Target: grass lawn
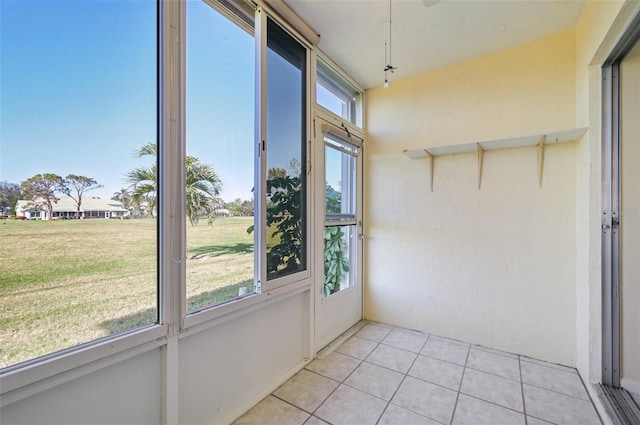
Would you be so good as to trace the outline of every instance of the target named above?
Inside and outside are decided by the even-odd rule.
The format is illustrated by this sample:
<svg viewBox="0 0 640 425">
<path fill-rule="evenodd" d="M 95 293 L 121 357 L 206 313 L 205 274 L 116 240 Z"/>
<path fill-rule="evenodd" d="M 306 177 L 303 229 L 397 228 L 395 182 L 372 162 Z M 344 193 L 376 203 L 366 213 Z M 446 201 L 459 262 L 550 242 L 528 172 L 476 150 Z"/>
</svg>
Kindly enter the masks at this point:
<svg viewBox="0 0 640 425">
<path fill-rule="evenodd" d="M 151 219 L 129 220 L 97 220 L 34 221 L 0 220 L 0 368 L 12 364 L 156 321 L 157 271 L 156 220 Z M 237 296 L 239 287 L 246 286 L 251 293 L 253 285 L 253 235 L 246 234 L 246 229 L 254 222 L 252 217 L 217 218 L 212 227 L 204 223 L 187 229 L 187 304 L 190 312 Z"/>
</svg>

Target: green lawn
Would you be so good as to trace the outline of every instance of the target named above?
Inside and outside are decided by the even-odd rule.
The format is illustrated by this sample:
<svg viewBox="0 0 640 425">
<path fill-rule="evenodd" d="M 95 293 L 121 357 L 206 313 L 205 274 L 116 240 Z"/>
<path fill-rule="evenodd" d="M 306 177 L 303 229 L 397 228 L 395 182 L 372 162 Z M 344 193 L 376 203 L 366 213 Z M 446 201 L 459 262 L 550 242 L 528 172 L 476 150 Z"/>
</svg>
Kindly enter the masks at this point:
<svg viewBox="0 0 640 425">
<path fill-rule="evenodd" d="M 156 322 L 157 270 L 156 221 L 152 219 L 130 220 L 0 221 L 0 368 L 141 325 Z M 187 304 L 190 312 L 237 296 L 239 287 L 245 285 L 250 293 L 253 285 L 253 236 L 245 231 L 253 222 L 253 217 L 217 218 L 211 227 L 204 223 L 187 229 Z"/>
</svg>

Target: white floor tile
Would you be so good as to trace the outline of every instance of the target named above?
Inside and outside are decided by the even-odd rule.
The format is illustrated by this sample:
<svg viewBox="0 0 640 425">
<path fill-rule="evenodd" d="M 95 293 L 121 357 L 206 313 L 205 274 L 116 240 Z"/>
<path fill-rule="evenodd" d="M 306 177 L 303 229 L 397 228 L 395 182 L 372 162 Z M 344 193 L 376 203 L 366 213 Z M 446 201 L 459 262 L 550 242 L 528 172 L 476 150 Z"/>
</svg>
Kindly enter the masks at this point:
<svg viewBox="0 0 640 425">
<path fill-rule="evenodd" d="M 536 418 L 532 417 L 527 415 L 526 419 L 527 421 L 527 425 L 553 425 L 552 423 Z"/>
<path fill-rule="evenodd" d="M 403 374 L 369 363 L 363 362 L 349 377 L 344 383 L 371 395 L 381 398 L 385 400 L 390 400 L 404 378 Z"/>
<path fill-rule="evenodd" d="M 388 345 L 408 351 L 419 353 L 422 348 L 427 340 L 427 336 L 422 336 L 400 331 L 401 330 L 395 329 L 386 336 L 382 343 Z"/>
<path fill-rule="evenodd" d="M 277 397 L 292 404 L 297 407 L 311 413 L 316 410 L 325 399 L 338 387 L 339 383 L 333 380 L 309 371 L 303 369 L 299 373 L 295 375 L 273 393 Z"/>
<path fill-rule="evenodd" d="M 541 365 L 527 362 L 521 362 L 523 384 L 524 383 L 579 398 L 584 400 L 589 401 L 589 397 L 578 374 Z"/>
<path fill-rule="evenodd" d="M 377 323 L 368 323 L 360 332 L 343 343 L 324 359 L 316 359 L 234 423 L 234 425 L 376 425 L 484 425 L 524 425 L 526 412 L 527 425 L 600 425 L 599 417 L 575 369 L 462 342 Z"/>
<path fill-rule="evenodd" d="M 526 412 L 532 416 L 560 425 L 600 425 L 600 421 L 594 408 L 590 402 L 573 397 L 564 395 L 554 392 L 524 384 L 524 395 Z"/>
<path fill-rule="evenodd" d="M 378 344 L 377 342 L 353 336 L 337 348 L 336 351 L 343 354 L 363 360 L 365 358 L 373 351 Z"/>
<path fill-rule="evenodd" d="M 447 342 L 430 337 L 421 351 L 421 354 L 431 357 L 457 364 L 464 366 L 466 362 L 469 350 L 468 346 Z"/>
<path fill-rule="evenodd" d="M 354 358 L 337 352 L 333 352 L 324 359 L 316 359 L 306 366 L 305 368 L 316 373 L 341 382 L 360 364 L 360 360 Z"/>
<path fill-rule="evenodd" d="M 389 404 L 381 419 L 378 423 L 378 425 L 441 425 L 440 423 L 432 420 L 425 417 L 393 404 Z"/>
<path fill-rule="evenodd" d="M 250 410 L 244 415 L 236 421 L 233 425 L 302 425 L 311 415 L 275 397 L 270 395 Z"/>
<path fill-rule="evenodd" d="M 375 425 L 383 412 L 387 402 L 345 385 L 341 385 L 320 407 L 314 414 L 320 418 L 329 422 L 334 425 Z"/>
<path fill-rule="evenodd" d="M 518 359 L 518 355 L 507 352 L 486 347 L 478 345 L 472 345 L 471 348 L 496 354 L 515 359 Z"/>
<path fill-rule="evenodd" d="M 446 424 L 448 424 L 452 416 L 457 397 L 457 392 L 408 376 L 407 376 L 395 395 L 392 400 L 392 403 L 431 419 Z"/>
<path fill-rule="evenodd" d="M 418 355 L 408 351 L 380 344 L 365 360 L 365 361 L 403 373 L 403 374 L 407 372 Z"/>
<path fill-rule="evenodd" d="M 372 323 L 369 323 L 355 335 L 361 338 L 368 339 L 376 342 L 380 342 L 391 332 L 392 328 L 390 327 Z"/>
<path fill-rule="evenodd" d="M 524 425 L 525 419 L 523 414 L 475 398 L 460 394 L 452 424 L 457 425 Z"/>
<path fill-rule="evenodd" d="M 553 363 L 540 360 L 524 356 L 520 356 L 520 360 L 526 362 L 532 363 L 557 369 L 576 374 L 578 373 L 576 369 L 566 366 L 560 365 Z"/>
<path fill-rule="evenodd" d="M 312 416 L 303 424 L 306 425 L 329 425 L 328 423 L 314 416 Z"/>
<path fill-rule="evenodd" d="M 465 372 L 460 392 L 492 403 L 511 409 L 523 412 L 523 402 L 521 384 L 515 381 L 467 368 Z"/>
<path fill-rule="evenodd" d="M 420 354 L 407 374 L 409 375 L 457 391 L 459 390 L 464 368 L 463 366 L 458 365 L 422 355 Z"/>
<path fill-rule="evenodd" d="M 470 351 L 467 363 L 467 367 L 517 381 L 520 381 L 520 372 L 518 359 L 510 358 L 500 355 L 472 348 Z"/>
</svg>

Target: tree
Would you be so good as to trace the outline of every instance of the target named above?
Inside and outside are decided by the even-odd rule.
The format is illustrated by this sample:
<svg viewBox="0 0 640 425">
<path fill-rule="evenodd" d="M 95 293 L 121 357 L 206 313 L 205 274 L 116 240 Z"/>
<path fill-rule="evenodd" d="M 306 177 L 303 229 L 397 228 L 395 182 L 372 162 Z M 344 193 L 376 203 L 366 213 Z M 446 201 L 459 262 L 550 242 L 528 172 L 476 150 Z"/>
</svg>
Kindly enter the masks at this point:
<svg viewBox="0 0 640 425">
<path fill-rule="evenodd" d="M 327 182 L 326 183 L 325 197 L 326 201 L 326 213 L 341 213 L 341 193 L 336 190 Z"/>
<path fill-rule="evenodd" d="M 39 207 L 42 206 L 46 208 L 49 218 L 52 218 L 53 206 L 60 199 L 56 197 L 56 192 L 62 192 L 64 188 L 64 179 L 56 174 L 48 173 L 43 174 L 38 174 L 22 182 L 21 189 L 25 198 L 33 202 L 35 206 Z"/>
<path fill-rule="evenodd" d="M 77 207 L 76 214 L 76 218 L 80 218 L 80 214 L 82 199 L 84 192 L 103 187 L 102 185 L 98 184 L 96 180 L 88 177 L 70 174 L 66 176 L 63 183 L 62 192 L 73 199 Z"/>
<path fill-rule="evenodd" d="M 267 171 L 266 192 L 266 224 L 268 228 L 274 228 L 271 238 L 279 242 L 267 250 L 267 273 L 270 278 L 288 274 L 299 270 L 303 260 L 302 217 L 302 182 L 299 175 L 293 176 L 287 175 L 287 171 L 281 168 L 272 168 Z M 253 224 L 246 230 L 250 235 L 254 230 Z"/>
<path fill-rule="evenodd" d="M 12 211 L 15 211 L 15 207 L 17 202 L 22 196 L 20 185 L 13 183 L 2 181 L 0 184 L 0 215 L 11 214 Z"/>
<path fill-rule="evenodd" d="M 200 215 L 206 216 L 209 220 L 210 225 L 215 216 L 216 205 L 220 202 L 217 198 L 220 194 L 222 187 L 222 182 L 214 170 L 210 165 L 201 163 L 196 157 L 191 156 L 187 156 L 186 161 L 186 209 L 187 215 L 192 225 L 197 224 Z"/>
<path fill-rule="evenodd" d="M 154 164 L 150 167 L 140 167 L 133 170 L 126 174 L 126 178 L 131 185 L 130 190 L 132 202 L 139 206 L 145 201 L 148 205 L 149 212 L 152 217 L 157 205 L 157 164 L 154 160 Z M 134 155 L 140 158 L 146 156 L 150 156 L 157 157 L 157 149 L 156 145 L 152 143 L 148 143 L 136 151 Z"/>
<path fill-rule="evenodd" d="M 192 225 L 197 224 L 201 215 L 206 216 L 210 222 L 215 218 L 214 211 L 218 202 L 217 197 L 222 189 L 222 182 L 211 165 L 200 162 L 198 158 L 191 156 L 186 156 L 186 213 Z M 157 162 L 149 167 L 139 167 L 126 174 L 128 181 L 131 185 L 132 200 L 138 204 L 146 201 L 152 216 L 157 206 Z M 157 148 L 155 144 L 148 143 L 135 152 L 137 157 L 152 156 L 157 159 Z"/>
<path fill-rule="evenodd" d="M 128 189 L 126 188 L 122 188 L 118 191 L 113 193 L 111 199 L 119 202 L 122 203 L 124 209 L 129 209 L 131 208 L 131 195 Z"/>
</svg>

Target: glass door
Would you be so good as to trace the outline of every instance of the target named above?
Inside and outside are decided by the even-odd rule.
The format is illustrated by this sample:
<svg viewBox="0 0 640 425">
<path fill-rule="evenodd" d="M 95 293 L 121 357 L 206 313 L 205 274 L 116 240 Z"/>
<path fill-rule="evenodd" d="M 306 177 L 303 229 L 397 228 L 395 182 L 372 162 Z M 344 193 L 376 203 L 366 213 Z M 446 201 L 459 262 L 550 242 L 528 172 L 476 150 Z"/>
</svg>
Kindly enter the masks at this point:
<svg viewBox="0 0 640 425">
<path fill-rule="evenodd" d="M 361 281 L 362 249 L 361 189 L 362 139 L 348 131 L 346 126 L 337 127 L 321 116 L 316 116 L 316 159 L 318 157 L 316 175 L 316 193 L 320 194 L 316 231 L 316 251 L 323 260 L 316 270 L 315 335 L 316 351 L 321 349 L 362 318 L 362 285 Z"/>
</svg>

